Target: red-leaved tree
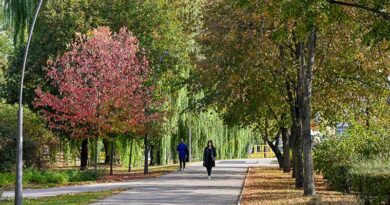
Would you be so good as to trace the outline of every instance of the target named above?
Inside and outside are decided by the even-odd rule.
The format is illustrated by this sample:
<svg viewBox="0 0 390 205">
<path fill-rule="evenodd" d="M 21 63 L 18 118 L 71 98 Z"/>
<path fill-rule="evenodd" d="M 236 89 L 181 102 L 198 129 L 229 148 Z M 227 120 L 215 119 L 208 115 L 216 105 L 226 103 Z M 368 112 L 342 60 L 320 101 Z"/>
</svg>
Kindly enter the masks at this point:
<svg viewBox="0 0 390 205">
<path fill-rule="evenodd" d="M 144 124 L 156 116 L 145 113 L 145 108 L 151 107 L 153 87 L 145 85 L 149 74 L 148 60 L 140 53 L 138 40 L 126 28 L 122 28 L 118 33 L 112 33 L 108 27 L 101 27 L 94 30 L 88 35 L 78 36 L 78 40 L 71 44 L 69 50 L 52 62 L 48 62 L 47 73 L 47 79 L 52 87 L 51 91 L 42 91 L 41 87 L 36 90 L 37 97 L 34 102 L 35 108 L 41 108 L 44 116 L 48 119 L 50 128 L 63 130 L 72 136 L 83 139 L 81 155 L 81 170 L 86 168 L 88 157 L 88 138 L 95 137 L 97 142 L 99 136 L 103 136 L 108 133 L 118 133 L 134 132 L 144 128 Z M 95 154 L 95 171 L 97 168 L 97 154 Z"/>
</svg>

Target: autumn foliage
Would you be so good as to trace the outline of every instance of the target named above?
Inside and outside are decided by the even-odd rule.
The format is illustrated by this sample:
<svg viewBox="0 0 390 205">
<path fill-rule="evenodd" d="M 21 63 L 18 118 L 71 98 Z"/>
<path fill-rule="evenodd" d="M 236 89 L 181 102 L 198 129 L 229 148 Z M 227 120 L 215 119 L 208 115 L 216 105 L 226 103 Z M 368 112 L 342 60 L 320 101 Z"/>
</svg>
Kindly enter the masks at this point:
<svg viewBox="0 0 390 205">
<path fill-rule="evenodd" d="M 52 62 L 48 61 L 47 74 L 47 79 L 54 89 L 45 92 L 39 87 L 36 91 L 37 97 L 34 102 L 35 107 L 43 109 L 43 114 L 48 120 L 51 128 L 64 130 L 70 133 L 75 137 L 81 137 L 96 136 L 96 132 L 101 133 L 122 133 L 140 131 L 144 123 L 157 116 L 145 113 L 147 107 L 151 106 L 153 87 L 146 85 L 150 72 L 147 58 L 140 54 L 139 41 L 126 28 L 122 28 L 118 33 L 112 33 L 108 27 L 101 27 L 94 30 L 88 35 L 79 35 L 77 40 L 69 46 L 69 50 Z"/>
</svg>

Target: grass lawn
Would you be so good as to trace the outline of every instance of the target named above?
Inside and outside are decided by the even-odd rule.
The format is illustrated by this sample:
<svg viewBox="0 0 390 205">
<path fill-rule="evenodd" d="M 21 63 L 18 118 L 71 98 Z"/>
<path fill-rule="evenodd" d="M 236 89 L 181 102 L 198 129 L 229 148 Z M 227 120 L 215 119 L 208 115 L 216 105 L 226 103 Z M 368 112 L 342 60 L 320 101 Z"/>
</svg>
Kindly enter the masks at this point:
<svg viewBox="0 0 390 205">
<path fill-rule="evenodd" d="M 89 167 L 89 171 L 87 172 L 81 173 L 78 171 L 78 167 L 70 167 L 54 169 L 49 169 L 50 174 L 41 173 L 41 171 L 36 171 L 38 172 L 29 175 L 35 175 L 34 179 L 24 183 L 23 187 L 26 188 L 36 189 L 43 188 L 49 188 L 62 186 L 66 186 L 86 184 L 100 183 L 118 181 L 125 181 L 137 179 L 143 179 L 147 178 L 158 177 L 164 174 L 177 170 L 178 165 L 149 166 L 149 174 L 144 176 L 142 167 L 133 168 L 130 173 L 127 172 L 127 168 L 119 167 L 114 167 L 114 175 L 109 175 L 109 165 L 99 165 L 99 176 L 91 176 L 89 175 L 94 174 L 93 167 Z M 15 175 L 12 173 L 0 173 L 0 190 L 13 190 L 15 178 Z M 85 175 L 84 177 L 79 177 L 74 181 L 64 180 L 60 180 L 66 176 L 66 170 L 73 170 L 74 173 Z M 27 178 L 25 173 L 24 180 Z M 37 175 L 41 175 L 38 178 Z"/>
<path fill-rule="evenodd" d="M 74 194 L 63 195 L 51 197 L 44 197 L 37 199 L 25 199 L 23 200 L 23 204 L 28 205 L 86 205 L 111 196 L 115 194 L 119 193 L 123 190 L 107 190 L 109 191 L 89 192 Z M 15 201 L 11 200 L 0 200 L 0 205 L 13 205 Z"/>
<path fill-rule="evenodd" d="M 316 189 L 317 195 L 314 197 L 303 197 L 303 190 L 294 189 L 294 185 L 295 183 L 293 178 L 291 178 L 291 173 L 286 174 L 277 168 L 271 167 L 257 167 L 255 168 L 250 168 L 247 178 L 243 195 L 242 202 L 243 205 L 260 205 L 299 204 L 333 204 L 346 205 L 348 204 L 355 205 L 359 204 L 356 198 L 352 195 L 347 195 L 337 192 L 327 190 L 326 183 L 324 179 L 320 176 L 316 176 Z"/>
<path fill-rule="evenodd" d="M 164 174 L 175 171 L 178 169 L 178 165 L 163 165 L 161 166 L 149 166 L 149 173 L 146 175 L 143 174 L 143 167 L 135 168 L 132 169 L 130 173 L 129 173 L 127 168 L 118 167 L 114 169 L 114 173 L 113 175 L 109 175 L 109 167 L 105 168 L 104 175 L 103 175 L 99 178 L 98 182 L 105 182 L 120 181 L 124 181 L 138 179 L 142 179 L 149 178 L 158 177 Z"/>
</svg>

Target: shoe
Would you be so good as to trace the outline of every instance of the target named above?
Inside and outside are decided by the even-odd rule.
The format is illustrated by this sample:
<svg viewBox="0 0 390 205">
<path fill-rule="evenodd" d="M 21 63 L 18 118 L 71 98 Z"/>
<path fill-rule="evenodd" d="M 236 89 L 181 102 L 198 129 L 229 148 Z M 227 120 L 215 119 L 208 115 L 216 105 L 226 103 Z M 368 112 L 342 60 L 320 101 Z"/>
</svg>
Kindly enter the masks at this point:
<svg viewBox="0 0 390 205">
<path fill-rule="evenodd" d="M 208 176 L 208 179 L 211 180 L 211 176 Z"/>
</svg>

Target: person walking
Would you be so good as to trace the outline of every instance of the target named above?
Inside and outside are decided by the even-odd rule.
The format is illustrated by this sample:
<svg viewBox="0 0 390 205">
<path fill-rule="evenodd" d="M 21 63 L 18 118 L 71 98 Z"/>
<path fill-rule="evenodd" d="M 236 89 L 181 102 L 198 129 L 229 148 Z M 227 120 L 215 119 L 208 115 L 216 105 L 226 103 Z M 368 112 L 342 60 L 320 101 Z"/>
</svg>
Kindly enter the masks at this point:
<svg viewBox="0 0 390 205">
<path fill-rule="evenodd" d="M 188 149 L 186 143 L 185 145 L 183 138 L 182 140 L 181 138 L 180 143 L 177 147 L 177 151 L 179 155 L 180 167 L 179 171 L 184 171 L 186 163 L 186 158 L 188 154 Z"/>
<path fill-rule="evenodd" d="M 207 146 L 204 151 L 203 162 L 203 166 L 206 167 L 208 175 L 208 178 L 210 181 L 211 177 L 212 167 L 215 167 L 216 152 L 214 147 L 213 144 L 212 140 L 209 140 L 207 144 Z"/>
</svg>

